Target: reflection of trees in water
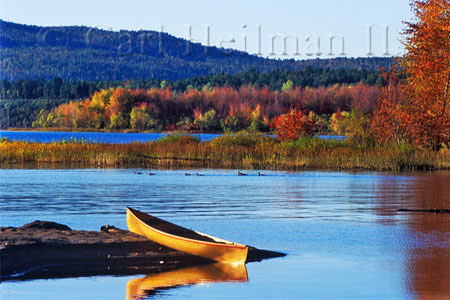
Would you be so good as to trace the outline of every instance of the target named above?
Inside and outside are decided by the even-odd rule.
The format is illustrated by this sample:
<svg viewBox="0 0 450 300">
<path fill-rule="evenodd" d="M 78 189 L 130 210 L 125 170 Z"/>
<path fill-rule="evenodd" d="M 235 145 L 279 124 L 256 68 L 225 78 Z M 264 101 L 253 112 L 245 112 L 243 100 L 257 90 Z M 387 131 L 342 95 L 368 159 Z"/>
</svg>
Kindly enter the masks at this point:
<svg viewBox="0 0 450 300">
<path fill-rule="evenodd" d="M 387 216 L 393 221 L 403 216 L 411 231 L 410 235 L 414 242 L 409 241 L 405 243 L 411 242 L 411 249 L 405 246 L 407 251 L 406 256 L 407 262 L 406 273 L 409 292 L 421 299 L 446 299 L 450 294 L 450 215 L 424 212 L 396 212 L 399 208 L 426 210 L 435 209 L 450 209 L 450 173 L 438 173 L 417 177 L 413 180 L 394 182 L 387 180 L 381 183 L 378 189 L 378 204 L 375 210 L 378 215 Z"/>
<path fill-rule="evenodd" d="M 399 209 L 410 207 L 412 198 L 414 197 L 415 192 L 413 187 L 414 185 L 414 181 L 413 177 L 383 176 L 382 178 L 376 187 L 376 202 L 373 207 L 375 214 L 379 216 L 378 221 L 384 223 L 394 223 L 397 221 L 405 218 L 396 211 Z"/>
<path fill-rule="evenodd" d="M 421 298 L 430 299 L 443 299 L 450 296 L 450 252 L 449 248 L 450 226 L 450 214 L 422 213 L 415 213 L 410 213 L 410 227 L 414 232 L 425 234 L 425 239 L 423 247 L 415 248 L 409 256 L 408 266 L 409 276 L 409 283 L 411 291 Z M 450 209 L 450 177 L 442 175 L 422 177 L 414 183 L 416 191 L 415 196 L 412 200 L 415 209 Z"/>
</svg>

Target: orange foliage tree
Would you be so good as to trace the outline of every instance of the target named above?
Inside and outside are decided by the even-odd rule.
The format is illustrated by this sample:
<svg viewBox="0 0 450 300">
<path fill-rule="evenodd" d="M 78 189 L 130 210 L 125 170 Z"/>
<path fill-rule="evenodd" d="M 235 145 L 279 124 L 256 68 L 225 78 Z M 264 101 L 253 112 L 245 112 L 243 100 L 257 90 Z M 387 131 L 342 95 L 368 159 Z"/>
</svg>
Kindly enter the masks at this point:
<svg viewBox="0 0 450 300">
<path fill-rule="evenodd" d="M 388 143 L 391 142 L 401 143 L 402 141 L 409 140 L 409 133 L 412 132 L 411 125 L 413 120 L 411 115 L 408 111 L 408 104 L 403 93 L 408 88 L 399 82 L 399 77 L 397 76 L 395 67 L 389 72 L 382 71 L 382 76 L 387 85 L 383 87 L 379 98 L 378 109 L 374 112 L 374 116 L 372 126 L 380 142 Z"/>
<path fill-rule="evenodd" d="M 275 130 L 278 138 L 281 140 L 296 140 L 302 136 L 310 136 L 313 134 L 316 127 L 316 116 L 311 112 L 308 116 L 304 111 L 296 109 L 292 109 L 288 112 L 280 115 L 274 118 L 271 125 Z"/>
<path fill-rule="evenodd" d="M 400 62 L 400 66 L 407 77 L 406 82 L 403 86 L 401 98 L 390 94 L 381 98 L 380 109 L 376 113 L 374 122 L 382 139 L 389 135 L 386 131 L 395 127 L 397 131 L 391 132 L 393 137 L 402 132 L 408 140 L 422 146 L 431 146 L 436 150 L 445 145 L 449 147 L 450 135 L 450 0 L 414 0 L 411 5 L 416 17 L 415 23 L 407 23 L 407 28 L 404 33 L 406 37 L 406 53 Z M 393 125 L 380 126 L 384 121 L 392 123 Z"/>
</svg>

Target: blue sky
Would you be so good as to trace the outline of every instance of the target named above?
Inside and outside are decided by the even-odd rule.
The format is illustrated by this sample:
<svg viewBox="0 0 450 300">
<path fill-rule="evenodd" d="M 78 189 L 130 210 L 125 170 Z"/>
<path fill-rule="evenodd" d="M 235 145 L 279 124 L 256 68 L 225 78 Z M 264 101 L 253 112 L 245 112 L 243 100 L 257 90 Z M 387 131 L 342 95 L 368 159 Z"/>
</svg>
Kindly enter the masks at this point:
<svg viewBox="0 0 450 300">
<path fill-rule="evenodd" d="M 34 1 L 18 0 L 0 0 L 0 18 L 13 22 L 37 25 L 79 25 L 94 26 L 105 29 L 160 30 L 162 25 L 165 31 L 178 37 L 189 38 L 189 26 L 191 26 L 191 38 L 199 42 L 207 44 L 207 26 L 210 25 L 209 35 L 210 45 L 224 46 L 253 53 L 260 53 L 265 56 L 280 58 L 291 57 L 302 59 L 318 57 L 318 42 L 320 38 L 320 57 L 336 56 L 342 52 L 341 40 L 345 41 L 344 51 L 347 56 L 366 56 L 369 51 L 369 24 L 372 24 L 372 54 L 382 56 L 386 51 L 386 25 L 388 25 L 388 53 L 394 56 L 402 52 L 399 33 L 404 26 L 402 22 L 412 18 L 408 0 L 343 0 L 339 1 L 325 0 L 308 1 L 302 0 L 257 1 L 253 0 L 229 0 L 225 1 L 203 0 L 179 1 L 171 0 L 149 1 L 140 0 L 110 1 L 79 0 L 75 1 L 47 0 Z M 296 38 L 288 38 L 286 45 L 286 56 L 280 55 L 284 52 L 283 36 L 298 37 L 299 50 L 296 56 Z M 330 51 L 330 36 L 336 36 L 333 40 L 333 55 L 329 55 Z M 281 38 L 274 38 L 274 47 L 272 52 L 272 39 L 275 34 Z M 234 39 L 234 43 L 226 42 Z"/>
</svg>

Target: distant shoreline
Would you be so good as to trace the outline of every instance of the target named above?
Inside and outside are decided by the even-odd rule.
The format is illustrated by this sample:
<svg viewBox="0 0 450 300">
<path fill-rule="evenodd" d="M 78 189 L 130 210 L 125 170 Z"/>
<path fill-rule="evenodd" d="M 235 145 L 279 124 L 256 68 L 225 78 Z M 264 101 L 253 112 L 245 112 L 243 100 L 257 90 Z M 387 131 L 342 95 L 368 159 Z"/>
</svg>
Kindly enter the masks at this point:
<svg viewBox="0 0 450 300">
<path fill-rule="evenodd" d="M 0 131 L 23 132 L 84 132 L 107 133 L 161 133 L 161 132 L 151 131 L 152 130 L 139 131 L 131 129 L 115 130 L 96 129 L 92 128 L 63 128 L 53 127 L 51 128 L 14 128 L 0 129 Z M 163 132 L 164 133 L 170 133 L 168 132 Z"/>
<path fill-rule="evenodd" d="M 142 133 L 165 134 L 228 134 L 222 131 L 216 132 L 187 131 L 177 131 L 179 130 L 171 131 L 166 131 L 144 130 L 140 131 L 132 129 L 113 130 L 86 128 L 68 128 L 53 127 L 49 128 L 14 128 L 0 129 L 0 131 L 11 132 L 61 132 L 84 133 Z M 338 136 L 334 133 L 330 132 L 321 132 L 316 135 L 319 136 Z M 258 134 L 269 134 L 271 133 L 265 132 L 261 132 Z M 239 134 L 239 132 L 231 132 L 231 134 Z M 250 132 L 249 132 L 249 134 L 255 134 Z"/>
</svg>

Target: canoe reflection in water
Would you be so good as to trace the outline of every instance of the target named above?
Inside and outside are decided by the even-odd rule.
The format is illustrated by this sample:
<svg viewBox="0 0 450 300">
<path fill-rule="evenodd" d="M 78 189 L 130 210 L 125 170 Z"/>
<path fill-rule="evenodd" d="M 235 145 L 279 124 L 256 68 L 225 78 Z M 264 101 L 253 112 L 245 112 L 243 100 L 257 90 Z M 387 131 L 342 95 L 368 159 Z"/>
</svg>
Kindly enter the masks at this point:
<svg viewBox="0 0 450 300">
<path fill-rule="evenodd" d="M 143 299 L 154 294 L 160 289 L 165 289 L 174 287 L 205 283 L 220 282 L 247 282 L 248 278 L 246 268 L 244 264 L 214 263 L 200 266 L 181 269 L 168 272 L 150 275 L 143 278 L 132 279 L 127 283 L 126 290 L 126 299 L 128 300 L 135 299 L 133 300 Z"/>
</svg>

